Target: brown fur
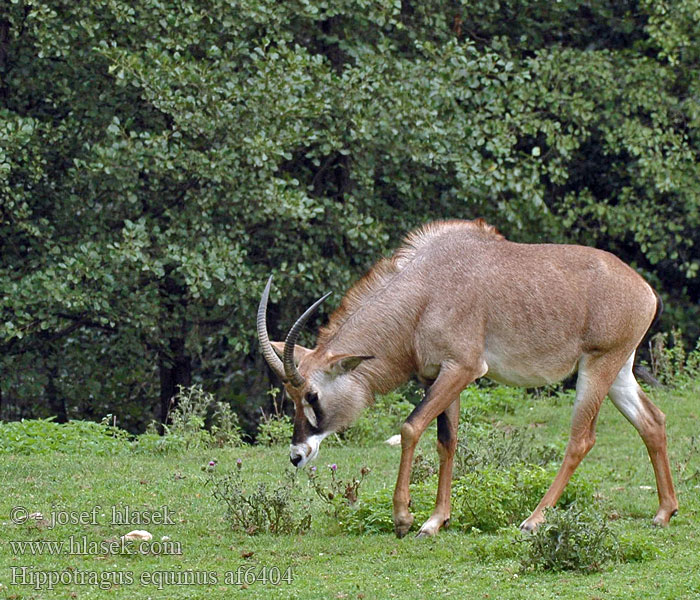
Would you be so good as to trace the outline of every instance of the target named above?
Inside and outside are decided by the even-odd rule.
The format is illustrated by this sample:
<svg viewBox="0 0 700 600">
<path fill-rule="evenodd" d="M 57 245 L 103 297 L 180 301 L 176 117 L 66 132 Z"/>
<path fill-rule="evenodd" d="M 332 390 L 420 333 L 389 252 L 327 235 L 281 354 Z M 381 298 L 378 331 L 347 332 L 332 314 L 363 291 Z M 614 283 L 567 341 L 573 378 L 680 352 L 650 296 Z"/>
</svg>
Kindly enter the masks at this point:
<svg viewBox="0 0 700 600">
<path fill-rule="evenodd" d="M 329 323 L 319 331 L 318 346 L 326 343 L 333 337 L 350 317 L 375 295 L 391 284 L 392 279 L 427 246 L 436 238 L 451 230 L 471 235 L 478 235 L 495 239 L 505 239 L 494 226 L 490 225 L 481 217 L 472 221 L 453 220 L 439 221 L 429 223 L 405 236 L 402 245 L 388 258 L 381 259 L 359 280 L 351 287 L 342 300 L 340 305 L 329 318 Z"/>
</svg>

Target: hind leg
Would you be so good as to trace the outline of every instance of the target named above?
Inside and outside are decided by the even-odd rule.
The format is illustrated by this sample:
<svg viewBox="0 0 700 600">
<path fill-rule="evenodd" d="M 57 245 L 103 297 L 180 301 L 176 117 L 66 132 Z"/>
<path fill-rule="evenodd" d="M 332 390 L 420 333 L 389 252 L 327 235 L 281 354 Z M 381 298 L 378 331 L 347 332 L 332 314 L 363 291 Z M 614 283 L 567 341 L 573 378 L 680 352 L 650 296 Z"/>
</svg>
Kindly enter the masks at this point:
<svg viewBox="0 0 700 600">
<path fill-rule="evenodd" d="M 579 464 L 595 443 L 595 428 L 600 407 L 623 360 L 616 356 L 604 355 L 598 356 L 584 355 L 579 364 L 579 372 L 576 388 L 576 397 L 572 420 L 570 437 L 562 464 L 553 482 L 534 511 L 519 527 L 524 531 L 533 531 L 544 519 L 544 510 L 555 505 Z"/>
<path fill-rule="evenodd" d="M 659 508 L 653 521 L 657 525 L 664 526 L 668 525 L 670 518 L 677 512 L 678 504 L 675 493 L 667 451 L 667 443 L 665 425 L 665 415 L 652 403 L 638 384 L 632 372 L 634 353 L 621 369 L 610 390 L 609 395 L 613 403 L 638 431 L 647 448 L 654 471 L 656 480 L 659 503 Z"/>
</svg>

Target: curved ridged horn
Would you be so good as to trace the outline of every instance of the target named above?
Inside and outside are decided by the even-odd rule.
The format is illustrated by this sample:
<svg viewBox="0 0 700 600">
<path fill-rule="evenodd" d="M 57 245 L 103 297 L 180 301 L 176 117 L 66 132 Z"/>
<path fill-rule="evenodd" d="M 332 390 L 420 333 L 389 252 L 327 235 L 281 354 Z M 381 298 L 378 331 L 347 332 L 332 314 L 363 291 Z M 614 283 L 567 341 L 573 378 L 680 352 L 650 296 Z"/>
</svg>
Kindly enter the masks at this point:
<svg viewBox="0 0 700 600">
<path fill-rule="evenodd" d="M 298 371 L 294 362 L 294 350 L 299 333 L 309 318 L 317 309 L 320 305 L 331 293 L 331 291 L 319 299 L 304 312 L 295 323 L 290 330 L 286 338 L 283 356 L 283 362 L 284 370 L 287 380 L 291 382 L 294 387 L 303 387 L 305 380 Z"/>
<path fill-rule="evenodd" d="M 257 314 L 257 332 L 263 355 L 266 361 L 270 367 L 278 376 L 284 380 L 286 379 L 284 365 L 273 349 L 270 343 L 267 331 L 266 322 L 266 311 L 272 279 L 271 274 L 266 285 L 261 298 Z"/>
</svg>

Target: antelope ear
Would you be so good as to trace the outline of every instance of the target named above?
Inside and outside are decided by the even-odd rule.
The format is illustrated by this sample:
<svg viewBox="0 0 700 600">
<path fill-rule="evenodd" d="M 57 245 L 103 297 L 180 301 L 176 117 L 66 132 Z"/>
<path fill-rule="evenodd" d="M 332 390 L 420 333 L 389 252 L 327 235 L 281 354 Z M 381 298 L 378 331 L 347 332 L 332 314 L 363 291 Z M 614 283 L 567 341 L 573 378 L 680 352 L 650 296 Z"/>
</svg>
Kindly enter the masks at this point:
<svg viewBox="0 0 700 600">
<path fill-rule="evenodd" d="M 301 360 L 308 354 L 312 352 L 312 350 L 299 345 L 295 345 L 294 356 L 294 360 L 296 365 L 298 366 Z M 271 345 L 276 353 L 280 358 L 283 358 L 283 355 L 285 344 L 284 342 L 272 341 Z"/>
<path fill-rule="evenodd" d="M 364 361 L 374 358 L 374 356 L 362 355 L 338 355 L 331 358 L 330 361 L 329 372 L 336 375 L 345 374 L 353 370 Z"/>
</svg>

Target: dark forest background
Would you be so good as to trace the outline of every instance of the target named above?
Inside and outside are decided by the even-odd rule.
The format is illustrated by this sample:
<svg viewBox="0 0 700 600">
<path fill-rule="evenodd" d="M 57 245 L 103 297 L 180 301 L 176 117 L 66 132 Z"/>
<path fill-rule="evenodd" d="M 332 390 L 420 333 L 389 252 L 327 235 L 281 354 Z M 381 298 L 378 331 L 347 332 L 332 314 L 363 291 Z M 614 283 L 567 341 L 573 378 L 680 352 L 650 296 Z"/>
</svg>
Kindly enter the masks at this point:
<svg viewBox="0 0 700 600">
<path fill-rule="evenodd" d="M 179 385 L 198 383 L 232 405 L 250 428 L 273 382 L 254 341 L 255 311 L 265 280 L 275 273 L 268 328 L 280 338 L 303 308 L 327 290 L 335 291 L 304 340 L 340 300 L 343 291 L 412 228 L 432 219 L 483 217 L 513 241 L 580 243 L 610 250 L 635 267 L 659 290 L 667 306 L 661 329 L 680 328 L 691 345 L 699 337 L 700 287 L 700 1 L 401 1 L 156 0 L 87 2 L 10 0 L 0 10 L 0 417 L 98 418 L 114 413 L 122 426 L 137 432 L 159 415 Z"/>
</svg>

